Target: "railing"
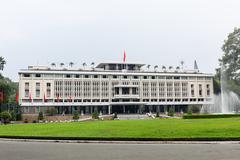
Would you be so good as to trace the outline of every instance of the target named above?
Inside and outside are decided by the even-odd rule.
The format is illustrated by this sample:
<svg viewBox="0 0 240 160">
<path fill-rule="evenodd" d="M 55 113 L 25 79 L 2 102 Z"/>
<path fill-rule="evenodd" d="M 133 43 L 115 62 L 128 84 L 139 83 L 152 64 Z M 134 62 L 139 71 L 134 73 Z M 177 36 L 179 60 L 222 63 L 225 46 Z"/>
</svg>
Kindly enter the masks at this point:
<svg viewBox="0 0 240 160">
<path fill-rule="evenodd" d="M 131 98 L 138 99 L 141 97 L 138 95 L 128 94 L 126 95 L 114 95 L 114 99 L 120 98 L 124 98 L 122 99 L 126 98 L 130 98 L 131 100 Z"/>
</svg>

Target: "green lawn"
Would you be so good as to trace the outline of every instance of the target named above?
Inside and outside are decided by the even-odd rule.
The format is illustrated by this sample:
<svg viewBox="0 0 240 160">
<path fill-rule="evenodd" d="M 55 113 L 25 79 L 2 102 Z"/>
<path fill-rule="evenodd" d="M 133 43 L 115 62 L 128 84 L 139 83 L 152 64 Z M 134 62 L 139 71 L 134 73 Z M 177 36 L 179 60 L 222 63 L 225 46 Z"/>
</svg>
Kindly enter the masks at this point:
<svg viewBox="0 0 240 160">
<path fill-rule="evenodd" d="M 84 122 L 40 124 L 24 124 L 4 125 L 0 125 L 0 137 L 31 138 L 41 138 L 60 139 L 103 139 L 136 140 L 208 140 L 240 140 L 240 118 L 221 118 L 217 119 L 169 119 L 147 120 L 135 120 L 113 121 L 102 121 Z"/>
</svg>

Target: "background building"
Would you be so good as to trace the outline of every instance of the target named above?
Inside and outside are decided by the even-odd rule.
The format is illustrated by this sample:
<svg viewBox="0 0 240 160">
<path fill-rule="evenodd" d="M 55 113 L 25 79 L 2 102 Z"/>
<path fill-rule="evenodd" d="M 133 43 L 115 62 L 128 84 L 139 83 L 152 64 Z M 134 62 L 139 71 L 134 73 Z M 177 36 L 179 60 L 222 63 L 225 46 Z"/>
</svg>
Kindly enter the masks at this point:
<svg viewBox="0 0 240 160">
<path fill-rule="evenodd" d="M 173 107 L 176 112 L 186 112 L 189 105 L 196 105 L 201 106 L 205 104 L 211 104 L 213 99 L 213 74 L 199 73 L 196 63 L 194 70 L 183 70 L 178 67 L 175 69 L 171 67 L 167 70 L 165 66 L 160 70 L 155 66 L 153 71 L 143 70 L 144 64 L 141 63 L 111 62 L 101 63 L 94 67 L 86 69 L 80 69 L 76 70 L 63 68 L 59 69 L 39 66 L 30 66 L 25 70 L 19 71 L 19 103 L 23 108 L 23 113 L 37 113 L 40 111 L 46 112 L 49 108 L 55 108 L 59 114 L 69 114 L 76 110 L 85 114 L 91 113 L 95 111 L 102 112 L 103 114 L 118 113 L 134 113 L 157 112 L 164 112 L 168 111 L 169 107 Z"/>
</svg>

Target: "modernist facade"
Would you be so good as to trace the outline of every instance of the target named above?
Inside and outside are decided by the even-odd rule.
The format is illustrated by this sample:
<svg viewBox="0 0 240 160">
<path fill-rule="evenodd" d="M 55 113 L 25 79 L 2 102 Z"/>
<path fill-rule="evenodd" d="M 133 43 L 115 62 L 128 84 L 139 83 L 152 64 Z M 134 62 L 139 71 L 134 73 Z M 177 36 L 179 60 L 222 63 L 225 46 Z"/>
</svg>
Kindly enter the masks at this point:
<svg viewBox="0 0 240 160">
<path fill-rule="evenodd" d="M 44 112 L 51 108 L 55 108 L 59 114 L 69 114 L 76 110 L 80 113 L 89 114 L 95 111 L 102 112 L 103 114 L 118 113 L 136 113 L 157 112 L 164 112 L 168 111 L 169 107 L 173 107 L 176 112 L 186 112 L 188 106 L 192 105 L 196 105 L 200 106 L 206 104 L 211 104 L 213 100 L 213 75 L 201 73 L 197 70 L 188 71 L 179 69 L 147 71 L 142 70 L 144 64 L 140 63 L 126 63 L 110 62 L 108 63 L 99 63 L 95 68 L 74 70 L 72 69 L 60 69 L 37 66 L 30 66 L 28 69 L 19 71 L 19 103 L 23 108 L 23 112 L 31 114 L 37 113 L 41 111 Z"/>
</svg>

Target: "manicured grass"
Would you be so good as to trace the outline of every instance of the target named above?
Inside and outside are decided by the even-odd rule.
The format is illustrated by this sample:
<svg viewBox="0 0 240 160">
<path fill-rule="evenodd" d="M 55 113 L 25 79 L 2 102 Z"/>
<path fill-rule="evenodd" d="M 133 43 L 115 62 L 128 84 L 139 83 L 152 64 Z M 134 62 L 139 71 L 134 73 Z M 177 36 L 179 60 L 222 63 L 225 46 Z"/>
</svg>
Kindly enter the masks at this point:
<svg viewBox="0 0 240 160">
<path fill-rule="evenodd" d="M 221 118 L 217 119 L 168 119 L 146 120 L 135 120 L 113 121 L 102 121 L 84 122 L 62 123 L 36 124 L 25 124 L 3 125 L 0 126 L 0 137 L 25 138 L 33 138 L 56 139 L 88 139 L 111 140 L 240 140 L 240 118 Z"/>
</svg>

